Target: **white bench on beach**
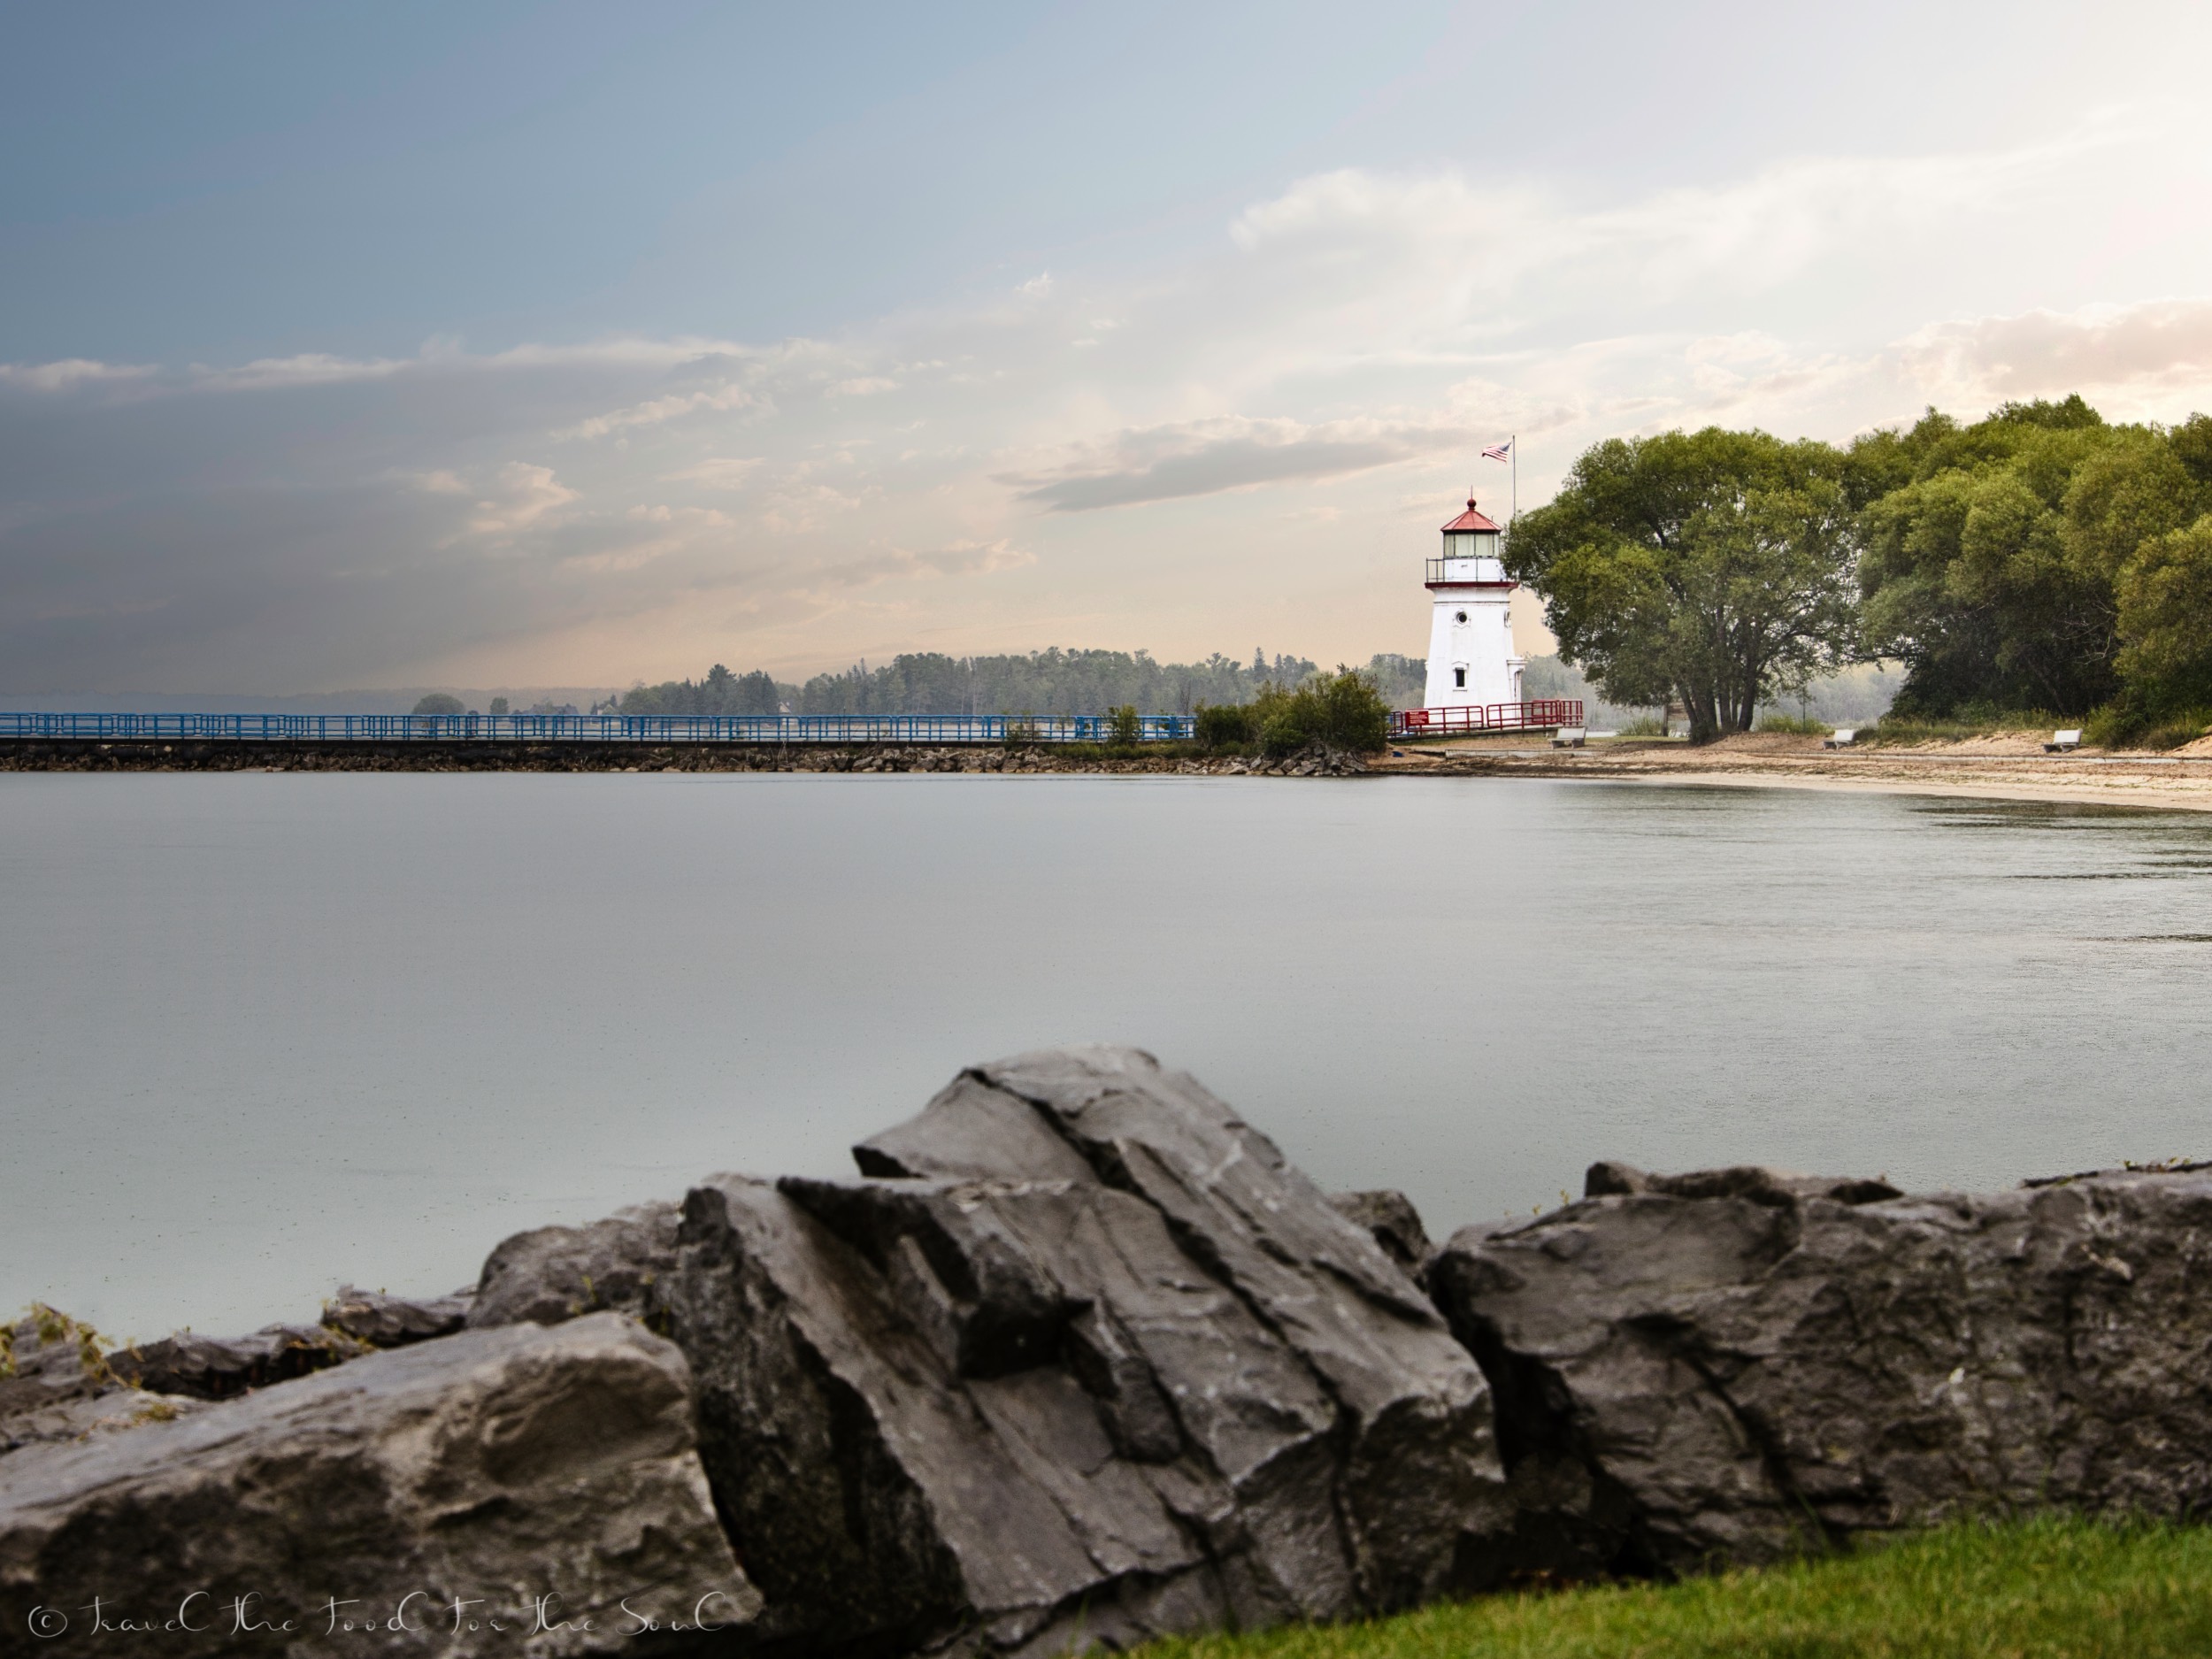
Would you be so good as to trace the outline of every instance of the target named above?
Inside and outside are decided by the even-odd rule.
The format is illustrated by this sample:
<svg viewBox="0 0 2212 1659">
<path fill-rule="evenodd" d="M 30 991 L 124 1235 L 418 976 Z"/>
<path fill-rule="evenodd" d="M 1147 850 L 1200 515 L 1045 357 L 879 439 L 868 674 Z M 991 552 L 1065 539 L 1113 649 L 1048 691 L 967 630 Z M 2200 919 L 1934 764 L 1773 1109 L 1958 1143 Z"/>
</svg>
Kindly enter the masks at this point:
<svg viewBox="0 0 2212 1659">
<path fill-rule="evenodd" d="M 1584 748 L 1587 734 L 1586 728 L 1579 726 L 1556 728 L 1551 740 L 1551 745 L 1555 748 Z"/>
<path fill-rule="evenodd" d="M 2081 729 L 2055 730 L 2053 739 L 2043 745 L 2044 751 L 2047 753 L 2062 753 L 2073 751 L 2080 746 L 2083 734 Z"/>
<path fill-rule="evenodd" d="M 1836 729 L 1832 734 L 1824 740 L 1823 748 L 1828 749 L 1835 749 L 1853 746 L 1855 741 L 1856 733 L 1855 728 Z"/>
</svg>

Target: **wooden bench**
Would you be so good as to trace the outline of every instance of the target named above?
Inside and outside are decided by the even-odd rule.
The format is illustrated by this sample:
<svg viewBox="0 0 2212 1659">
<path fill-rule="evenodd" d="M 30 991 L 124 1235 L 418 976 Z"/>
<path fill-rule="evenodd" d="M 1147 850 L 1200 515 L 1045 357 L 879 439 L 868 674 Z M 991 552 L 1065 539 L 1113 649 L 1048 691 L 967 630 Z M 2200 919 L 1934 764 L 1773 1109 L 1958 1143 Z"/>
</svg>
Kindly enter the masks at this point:
<svg viewBox="0 0 2212 1659">
<path fill-rule="evenodd" d="M 1579 748 L 1585 746 L 1587 734 L 1586 728 L 1579 726 L 1556 728 L 1551 739 L 1551 745 L 1555 748 Z"/>
<path fill-rule="evenodd" d="M 1837 749 L 1853 746 L 1855 741 L 1856 732 L 1855 728 L 1843 728 L 1836 730 L 1822 742 L 1824 749 Z"/>
<path fill-rule="evenodd" d="M 2056 730 L 2052 740 L 2042 744 L 2046 753 L 2062 753 L 2073 751 L 2080 746 L 2083 734 L 2081 729 Z"/>
</svg>

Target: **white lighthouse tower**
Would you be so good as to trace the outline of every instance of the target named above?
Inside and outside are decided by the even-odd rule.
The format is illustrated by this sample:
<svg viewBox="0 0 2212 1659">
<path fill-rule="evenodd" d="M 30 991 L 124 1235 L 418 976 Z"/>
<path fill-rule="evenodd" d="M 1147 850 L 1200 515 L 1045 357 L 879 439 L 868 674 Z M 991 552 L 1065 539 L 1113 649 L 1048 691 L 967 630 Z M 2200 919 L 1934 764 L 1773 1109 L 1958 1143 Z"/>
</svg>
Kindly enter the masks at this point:
<svg viewBox="0 0 2212 1659">
<path fill-rule="evenodd" d="M 1427 710 L 1480 709 L 1523 703 L 1522 673 L 1526 659 L 1514 654 L 1509 600 L 1517 585 L 1507 578 L 1500 554 L 1501 527 L 1478 511 L 1473 496 L 1468 497 L 1466 511 L 1442 527 L 1442 557 L 1428 560 L 1426 585 L 1433 603 L 1425 701 Z M 1524 724 L 1517 706 L 1509 716 L 1486 720 L 1478 712 L 1464 721 L 1472 726 Z M 1446 717 L 1453 727 L 1463 722 Z"/>
</svg>

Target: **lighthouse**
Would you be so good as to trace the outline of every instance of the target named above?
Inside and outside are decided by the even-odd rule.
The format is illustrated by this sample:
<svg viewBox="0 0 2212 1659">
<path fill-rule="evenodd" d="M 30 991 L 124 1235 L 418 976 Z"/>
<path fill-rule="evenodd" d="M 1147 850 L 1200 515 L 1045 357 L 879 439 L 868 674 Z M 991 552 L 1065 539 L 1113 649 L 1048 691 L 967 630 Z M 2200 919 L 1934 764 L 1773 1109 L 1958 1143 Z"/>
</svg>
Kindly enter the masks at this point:
<svg viewBox="0 0 2212 1659">
<path fill-rule="evenodd" d="M 1427 561 L 1426 585 L 1433 603 L 1425 699 L 1427 710 L 1483 709 L 1502 704 L 1521 705 L 1524 658 L 1514 654 L 1509 600 L 1517 585 L 1507 578 L 1500 554 L 1501 527 L 1478 510 L 1474 497 L 1467 498 L 1466 511 L 1442 526 L 1442 557 Z M 1525 724 L 1517 707 L 1510 718 L 1486 720 L 1479 713 L 1464 721 L 1474 726 Z M 1454 727 L 1463 722 L 1446 718 Z"/>
</svg>

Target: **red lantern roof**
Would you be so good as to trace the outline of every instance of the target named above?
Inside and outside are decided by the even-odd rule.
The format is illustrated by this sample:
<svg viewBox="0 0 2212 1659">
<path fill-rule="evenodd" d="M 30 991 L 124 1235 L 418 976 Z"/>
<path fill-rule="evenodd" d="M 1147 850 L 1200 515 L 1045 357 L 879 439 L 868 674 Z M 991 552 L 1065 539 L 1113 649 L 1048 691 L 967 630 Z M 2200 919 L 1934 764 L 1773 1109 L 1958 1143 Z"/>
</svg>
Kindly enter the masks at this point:
<svg viewBox="0 0 2212 1659">
<path fill-rule="evenodd" d="M 1502 527 L 1476 510 L 1476 499 L 1471 495 L 1467 500 L 1467 511 L 1442 527 L 1444 533 L 1466 532 L 1499 532 Z"/>
</svg>

